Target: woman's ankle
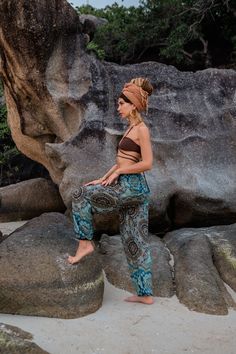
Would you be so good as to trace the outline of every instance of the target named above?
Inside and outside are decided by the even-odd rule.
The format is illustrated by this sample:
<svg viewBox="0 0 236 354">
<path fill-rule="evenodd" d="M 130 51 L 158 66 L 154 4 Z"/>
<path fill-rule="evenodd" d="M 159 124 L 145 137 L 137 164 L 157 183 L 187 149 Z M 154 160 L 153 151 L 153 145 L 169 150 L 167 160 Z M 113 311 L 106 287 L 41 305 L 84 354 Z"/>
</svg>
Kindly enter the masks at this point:
<svg viewBox="0 0 236 354">
<path fill-rule="evenodd" d="M 94 247 L 93 245 L 94 245 L 93 241 L 91 240 L 80 240 L 79 242 L 79 246 L 84 248 L 91 247 L 91 246 Z"/>
</svg>

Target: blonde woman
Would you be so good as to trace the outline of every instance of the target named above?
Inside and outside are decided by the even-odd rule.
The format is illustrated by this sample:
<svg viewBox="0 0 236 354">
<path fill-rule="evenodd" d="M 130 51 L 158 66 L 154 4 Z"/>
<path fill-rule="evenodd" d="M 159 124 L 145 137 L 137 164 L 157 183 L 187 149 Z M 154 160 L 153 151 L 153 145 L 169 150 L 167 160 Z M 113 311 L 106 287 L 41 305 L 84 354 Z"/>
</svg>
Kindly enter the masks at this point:
<svg viewBox="0 0 236 354">
<path fill-rule="evenodd" d="M 120 218 L 120 231 L 124 248 L 130 271 L 131 279 L 135 289 L 136 293 L 124 300 L 132 302 L 140 302 L 146 304 L 153 304 L 152 281 L 152 273 L 151 269 L 152 263 L 148 241 L 148 205 L 150 192 L 143 172 L 152 169 L 153 157 L 149 130 L 144 122 L 140 112 L 146 111 L 148 103 L 148 96 L 151 95 L 153 88 L 149 81 L 143 78 L 135 78 L 125 85 L 118 100 L 118 111 L 121 119 L 128 119 L 129 126 L 119 144 L 118 149 L 116 163 L 104 176 L 88 183 L 76 190 L 72 199 L 72 208 L 75 234 L 79 241 L 79 245 L 77 250 L 75 256 L 69 256 L 68 261 L 72 264 L 79 262 L 83 257 L 94 251 L 92 218 L 94 213 L 104 213 L 118 209 Z"/>
</svg>

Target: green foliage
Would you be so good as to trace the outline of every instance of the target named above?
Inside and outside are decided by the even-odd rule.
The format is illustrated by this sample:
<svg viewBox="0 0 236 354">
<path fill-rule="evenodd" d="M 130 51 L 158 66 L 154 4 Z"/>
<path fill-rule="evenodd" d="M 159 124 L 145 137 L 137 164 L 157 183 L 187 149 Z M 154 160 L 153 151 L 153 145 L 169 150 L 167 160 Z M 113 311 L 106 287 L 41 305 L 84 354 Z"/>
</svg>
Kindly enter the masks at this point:
<svg viewBox="0 0 236 354">
<path fill-rule="evenodd" d="M 12 147 L 11 145 L 4 145 L 2 153 L 0 150 L 0 166 L 9 166 L 9 162 L 11 159 L 19 154 L 19 152 L 15 146 Z"/>
<path fill-rule="evenodd" d="M 104 9 L 96 9 L 94 8 L 90 5 L 83 5 L 79 7 L 77 6 L 76 8 L 79 14 L 89 14 L 99 17 L 103 17 Z"/>
<path fill-rule="evenodd" d="M 0 97 L 3 96 L 3 86 L 1 80 L 0 81 Z"/>
<path fill-rule="evenodd" d="M 149 60 L 154 60 L 174 65 L 182 69 L 202 69 L 209 66 L 217 67 L 224 65 L 234 67 L 236 54 L 236 0 L 141 0 L 139 7 L 127 8 L 114 4 L 103 9 L 95 9 L 89 5 L 76 8 L 80 14 L 90 14 L 107 19 L 109 23 L 97 29 L 95 36 L 91 45 L 97 53 L 101 50 L 103 54 L 98 56 L 106 59 L 120 64 L 133 63 Z"/>
<path fill-rule="evenodd" d="M 12 167 L 11 165 L 11 161 L 14 157 L 19 155 L 20 153 L 17 149 L 12 139 L 11 138 L 10 130 L 7 124 L 7 109 L 5 104 L 0 105 L 0 184 L 1 186 L 2 179 L 5 177 L 9 178 L 17 172 L 18 172 L 18 167 L 16 166 Z M 1 81 L 0 82 L 0 98 L 2 97 L 3 93 L 3 89 Z"/>
<path fill-rule="evenodd" d="M 95 53 L 100 60 L 103 60 L 105 57 L 105 51 L 98 46 L 98 44 L 97 44 L 93 41 L 92 41 L 88 43 L 87 48 L 89 50 Z"/>
<path fill-rule="evenodd" d="M 7 112 L 6 105 L 1 106 L 0 104 L 0 139 L 7 137 L 9 134 L 9 128 L 7 124 L 7 118 L 6 120 Z"/>
<path fill-rule="evenodd" d="M 7 123 L 7 111 L 6 106 L 5 104 L 1 104 L 1 100 L 0 102 L 0 139 L 7 137 L 7 134 L 8 136 L 10 132 Z M 1 80 L 0 81 L 0 99 L 2 98 L 3 94 L 3 86 Z"/>
</svg>

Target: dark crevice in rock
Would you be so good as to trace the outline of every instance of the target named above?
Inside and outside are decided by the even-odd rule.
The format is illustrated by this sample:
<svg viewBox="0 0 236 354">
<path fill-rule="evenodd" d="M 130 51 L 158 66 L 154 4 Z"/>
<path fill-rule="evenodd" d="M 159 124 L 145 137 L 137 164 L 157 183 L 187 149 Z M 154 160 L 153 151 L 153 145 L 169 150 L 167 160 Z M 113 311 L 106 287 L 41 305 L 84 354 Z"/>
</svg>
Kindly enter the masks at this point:
<svg viewBox="0 0 236 354">
<path fill-rule="evenodd" d="M 168 219 L 170 223 L 169 227 L 169 231 L 170 231 L 174 229 L 174 223 L 176 212 L 176 194 L 173 194 L 170 198 L 168 202 L 168 204 L 166 208 L 166 212 Z"/>
</svg>

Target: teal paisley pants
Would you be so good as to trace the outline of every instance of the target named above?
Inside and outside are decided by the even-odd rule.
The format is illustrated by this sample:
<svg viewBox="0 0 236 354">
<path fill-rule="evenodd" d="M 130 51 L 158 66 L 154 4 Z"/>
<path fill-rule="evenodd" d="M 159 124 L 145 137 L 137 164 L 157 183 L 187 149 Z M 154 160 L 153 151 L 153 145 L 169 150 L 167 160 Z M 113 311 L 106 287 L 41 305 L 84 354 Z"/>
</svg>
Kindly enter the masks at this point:
<svg viewBox="0 0 236 354">
<path fill-rule="evenodd" d="M 117 183 L 109 186 L 95 185 L 85 186 L 81 187 L 74 192 L 72 198 L 72 208 L 74 227 L 76 237 L 80 240 L 92 240 L 93 236 L 93 213 L 105 213 L 116 210 L 119 210 L 120 226 L 120 232 L 131 275 L 132 282 L 138 296 L 147 296 L 152 295 L 152 273 L 151 269 L 152 263 L 148 241 L 148 205 L 150 192 L 143 174 L 128 174 L 126 175 L 120 175 Z"/>
</svg>

